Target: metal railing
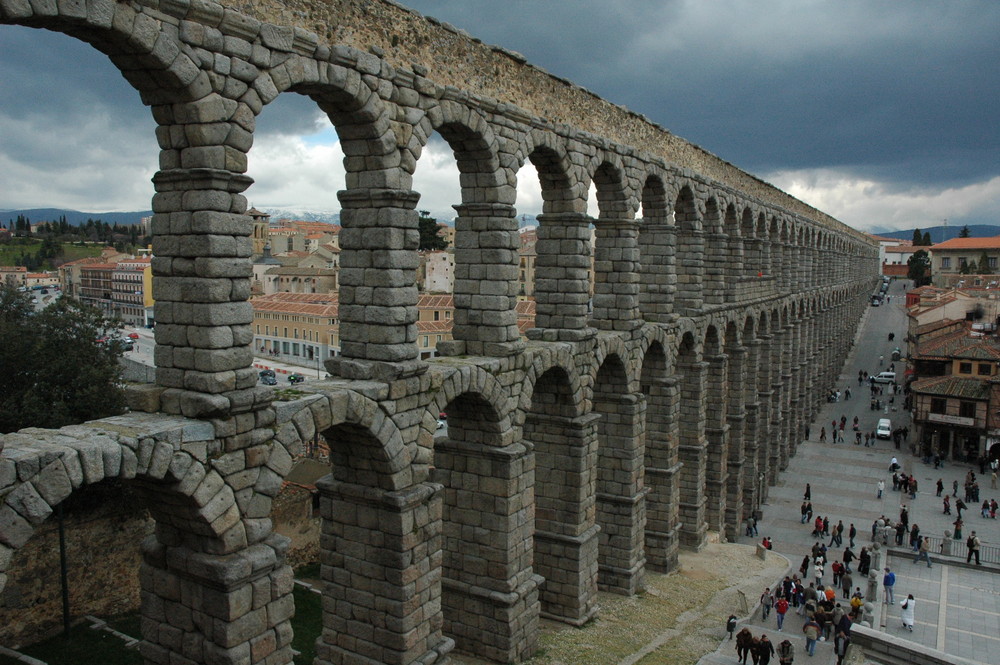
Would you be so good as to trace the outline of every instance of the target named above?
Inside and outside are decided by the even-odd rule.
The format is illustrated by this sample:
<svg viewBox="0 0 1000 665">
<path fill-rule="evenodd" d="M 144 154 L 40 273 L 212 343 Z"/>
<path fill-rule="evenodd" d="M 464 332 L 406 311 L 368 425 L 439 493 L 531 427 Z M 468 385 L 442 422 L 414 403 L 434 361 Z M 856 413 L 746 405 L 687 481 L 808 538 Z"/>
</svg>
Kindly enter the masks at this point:
<svg viewBox="0 0 1000 665">
<path fill-rule="evenodd" d="M 932 558 L 941 556 L 965 560 L 968 555 L 968 550 L 965 536 L 960 540 L 930 535 L 929 540 L 930 554 Z M 980 562 L 985 563 L 1000 564 L 1000 546 L 980 543 Z"/>
</svg>

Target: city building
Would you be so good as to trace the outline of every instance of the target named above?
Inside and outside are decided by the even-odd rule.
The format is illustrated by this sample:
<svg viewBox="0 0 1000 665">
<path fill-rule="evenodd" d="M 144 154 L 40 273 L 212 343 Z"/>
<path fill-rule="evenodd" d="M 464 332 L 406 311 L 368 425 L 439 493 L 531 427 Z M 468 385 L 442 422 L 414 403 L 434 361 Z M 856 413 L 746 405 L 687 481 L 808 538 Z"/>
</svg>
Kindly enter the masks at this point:
<svg viewBox="0 0 1000 665">
<path fill-rule="evenodd" d="M 27 268 L 20 266 L 0 266 L 0 281 L 8 285 L 16 287 L 26 287 L 27 283 Z"/>
<path fill-rule="evenodd" d="M 932 280 L 935 286 L 943 287 L 973 285 L 996 286 L 1000 285 L 1000 277 L 996 274 L 1000 265 L 1000 236 L 984 238 L 955 238 L 930 246 Z M 981 264 L 985 262 L 986 266 L 985 271 Z"/>
<path fill-rule="evenodd" d="M 154 311 L 153 307 L 151 257 L 144 256 L 132 259 L 125 259 L 118 262 L 112 271 L 112 291 L 113 311 L 127 326 L 151 326 L 154 322 Z"/>
</svg>

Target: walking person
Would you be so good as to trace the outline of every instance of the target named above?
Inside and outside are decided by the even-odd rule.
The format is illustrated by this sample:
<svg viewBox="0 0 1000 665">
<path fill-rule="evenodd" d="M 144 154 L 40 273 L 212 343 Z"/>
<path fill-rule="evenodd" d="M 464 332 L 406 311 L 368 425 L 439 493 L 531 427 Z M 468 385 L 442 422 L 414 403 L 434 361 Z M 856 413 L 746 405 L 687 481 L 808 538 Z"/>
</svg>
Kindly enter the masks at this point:
<svg viewBox="0 0 1000 665">
<path fill-rule="evenodd" d="M 774 600 L 769 588 L 766 588 L 760 598 L 760 602 L 762 610 L 762 621 L 766 621 L 770 613 Z"/>
<path fill-rule="evenodd" d="M 757 644 L 757 665 L 768 665 L 775 652 L 772 644 L 767 637 L 766 634 L 762 634 Z"/>
<path fill-rule="evenodd" d="M 804 625 L 802 630 L 806 639 L 806 651 L 810 657 L 814 655 L 817 642 L 819 638 L 821 629 L 819 625 L 811 615 Z"/>
<path fill-rule="evenodd" d="M 976 534 L 976 531 L 972 531 L 966 543 L 968 548 L 967 563 L 969 563 L 974 556 L 976 561 L 976 565 L 981 565 L 980 560 L 980 540 Z"/>
<path fill-rule="evenodd" d="M 944 487 L 943 481 L 940 477 L 936 484 L 936 496 L 941 497 Z"/>
<path fill-rule="evenodd" d="M 918 552 L 913 562 L 915 564 L 921 560 L 926 560 L 928 568 L 932 567 L 932 563 L 929 557 L 929 552 L 930 546 L 929 537 L 924 536 L 918 547 Z"/>
<path fill-rule="evenodd" d="M 803 499 L 806 501 L 811 501 L 811 487 L 809 483 L 807 483 L 805 489 Z"/>
<path fill-rule="evenodd" d="M 884 570 L 885 574 L 883 580 L 883 587 L 886 599 L 889 605 L 894 605 L 894 600 L 893 590 L 896 580 L 895 575 L 888 566 Z"/>
<path fill-rule="evenodd" d="M 776 600 L 774 607 L 776 618 L 777 628 L 779 632 L 783 632 L 783 625 L 786 614 L 788 610 L 789 604 L 788 600 L 783 595 Z"/>
<path fill-rule="evenodd" d="M 787 638 L 780 643 L 778 650 L 778 661 L 780 665 L 792 665 L 794 658 L 794 648 L 791 642 Z"/>
<path fill-rule="evenodd" d="M 901 618 L 903 626 L 909 631 L 912 632 L 914 623 L 915 601 L 912 594 L 908 594 L 907 598 L 901 603 Z"/>
<path fill-rule="evenodd" d="M 877 499 L 881 499 L 884 491 L 885 485 L 884 480 L 880 479 L 877 484 Z"/>
<path fill-rule="evenodd" d="M 849 528 L 848 534 L 849 540 L 849 548 L 853 548 L 856 544 L 854 542 L 857 534 L 857 530 L 852 522 Z"/>
</svg>

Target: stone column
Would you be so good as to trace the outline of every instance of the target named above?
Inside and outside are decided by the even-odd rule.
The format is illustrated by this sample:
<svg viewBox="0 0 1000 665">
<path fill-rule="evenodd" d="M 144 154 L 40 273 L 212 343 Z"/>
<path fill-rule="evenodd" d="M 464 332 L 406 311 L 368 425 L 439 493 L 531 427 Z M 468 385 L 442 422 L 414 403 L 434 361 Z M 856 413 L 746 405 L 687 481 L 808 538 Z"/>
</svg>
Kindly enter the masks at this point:
<svg viewBox="0 0 1000 665">
<path fill-rule="evenodd" d="M 655 379 L 648 387 L 649 392 L 646 425 L 645 482 L 649 492 L 646 498 L 646 516 L 645 552 L 647 568 L 661 572 L 670 572 L 677 569 L 679 517 L 679 479 L 682 466 L 679 461 L 677 443 L 677 420 L 679 413 L 679 397 L 678 382 L 675 377 Z"/>
<path fill-rule="evenodd" d="M 704 546 L 707 532 L 705 484 L 706 478 L 707 446 L 705 435 L 705 387 L 708 362 L 690 362 L 678 368 L 678 373 L 682 376 L 679 427 L 679 455 L 682 462 L 680 496 L 681 542 L 687 549 L 699 550 Z"/>
<path fill-rule="evenodd" d="M 272 535 L 265 541 L 228 555 L 215 555 L 196 552 L 184 547 L 164 545 L 154 536 L 148 536 L 142 545 L 143 561 L 140 572 L 143 641 L 139 649 L 145 662 L 166 665 L 177 663 L 215 663 L 221 665 L 287 665 L 292 663 L 292 631 L 290 619 L 294 613 L 293 574 L 285 559 L 288 540 L 282 536 Z"/>
<path fill-rule="evenodd" d="M 761 356 L 760 351 L 761 343 L 758 339 L 747 340 L 746 387 L 744 398 L 746 414 L 744 436 L 743 497 L 744 509 L 743 518 L 759 505 L 760 498 L 757 493 L 759 466 L 759 450 L 761 446 L 761 436 L 759 392 L 757 388 L 759 377 Z"/>
<path fill-rule="evenodd" d="M 642 318 L 647 322 L 669 324 L 676 320 L 674 306 L 677 278 L 675 266 L 676 254 L 676 227 L 668 224 L 644 223 L 640 226 L 639 243 L 641 251 L 641 263 L 640 306 Z"/>
<path fill-rule="evenodd" d="M 645 427 L 646 407 L 645 396 L 641 394 L 618 395 L 613 401 L 606 395 L 594 394 L 594 411 L 602 416 L 598 424 L 598 464 L 596 520 L 600 529 L 598 559 L 599 569 L 598 584 L 600 589 L 631 596 L 641 589 L 645 566 L 644 539 L 646 524 L 646 489 L 644 485 Z"/>
<path fill-rule="evenodd" d="M 336 481 L 329 475 L 317 482 L 323 526 L 321 540 L 321 574 L 325 584 L 323 630 L 317 641 L 316 665 L 374 662 L 387 665 L 426 665 L 446 662 L 455 642 L 442 635 L 441 588 L 441 485 L 425 482 L 404 490 L 392 491 Z"/>
<path fill-rule="evenodd" d="M 592 337 L 595 330 L 587 327 L 590 277 L 590 218 L 582 213 L 547 213 L 538 216 L 538 234 L 535 276 L 536 328 L 527 331 L 530 339 L 552 341 L 577 341 Z"/>
<path fill-rule="evenodd" d="M 452 341 L 438 344 L 438 350 L 444 355 L 478 355 L 496 357 L 508 356 L 522 351 L 525 345 L 519 333 L 515 308 L 518 284 L 518 224 L 513 206 L 499 203 L 478 203 L 454 206 L 459 215 L 456 220 L 455 281 L 454 291 L 455 313 Z"/>
<path fill-rule="evenodd" d="M 194 418 L 204 417 L 217 418 L 262 408 L 270 403 L 270 396 L 258 388 L 256 373 L 252 367 L 252 308 L 248 300 L 250 293 L 251 219 L 243 214 L 247 203 L 240 193 L 251 183 L 251 178 L 222 169 L 205 167 L 162 170 L 154 176 L 153 220 L 152 225 L 154 258 L 152 262 L 157 328 L 154 354 L 157 384 L 169 389 L 162 395 L 161 410 Z"/>
<path fill-rule="evenodd" d="M 769 334 L 760 334 L 758 338 L 759 367 L 757 389 L 758 405 L 758 472 L 765 474 L 766 480 L 762 488 L 758 488 L 758 502 L 763 503 L 767 498 L 769 479 L 777 472 L 772 470 L 771 451 L 774 445 L 773 414 L 776 408 L 772 377 L 775 373 L 775 358 L 773 350 L 774 338 Z"/>
<path fill-rule="evenodd" d="M 726 297 L 726 275 L 730 258 L 728 250 L 729 244 L 729 236 L 724 233 L 707 233 L 705 239 L 706 243 L 704 277 L 704 303 L 709 306 L 718 306 L 724 304 Z"/>
<path fill-rule="evenodd" d="M 729 480 L 727 464 L 729 434 L 727 417 L 728 401 L 728 357 L 724 354 L 706 357 L 707 367 L 707 396 L 705 410 L 706 419 L 705 434 L 707 444 L 706 455 L 706 481 L 705 485 L 706 515 L 709 529 L 717 532 L 724 538 L 724 518 L 726 510 L 726 486 Z"/>
<path fill-rule="evenodd" d="M 595 522 L 596 490 L 597 428 L 598 415 L 590 414 L 573 418 L 529 413 L 525 423 L 525 439 L 535 444 L 537 468 L 547 470 L 535 479 L 535 537 L 534 570 L 546 579 L 541 589 L 542 616 L 578 626 L 590 621 L 597 609 L 596 601 L 598 566 L 598 528 Z"/>
<path fill-rule="evenodd" d="M 744 240 L 744 274 L 747 280 L 755 280 L 767 273 L 765 265 L 762 259 L 763 246 L 763 242 L 760 238 L 753 237 Z"/>
<path fill-rule="evenodd" d="M 728 364 L 729 397 L 726 417 L 729 430 L 727 453 L 727 480 L 724 487 L 725 501 L 724 532 L 728 541 L 735 542 L 741 533 L 741 523 L 744 513 L 744 485 L 745 481 L 744 468 L 747 462 L 744 450 L 747 412 L 745 402 L 748 381 L 746 367 L 748 351 L 747 347 L 730 345 L 726 349 Z"/>
<path fill-rule="evenodd" d="M 789 326 L 785 325 L 775 334 L 774 352 L 771 358 L 777 373 L 772 377 L 773 401 L 774 407 L 771 414 L 772 447 L 769 453 L 770 458 L 769 483 L 773 486 L 777 481 L 777 474 L 787 466 L 789 404 L 790 362 L 788 356 L 790 352 L 789 337 Z"/>
<path fill-rule="evenodd" d="M 595 275 L 592 324 L 596 329 L 632 332 L 641 327 L 643 323 L 639 312 L 639 270 L 638 223 L 631 219 L 600 219 L 595 220 L 596 237 L 594 271 Z"/>
<path fill-rule="evenodd" d="M 409 190 L 377 189 L 357 189 L 337 193 L 342 206 L 340 241 L 341 245 L 339 305 L 341 356 L 326 360 L 327 371 L 345 378 L 391 380 L 425 372 L 426 364 L 420 361 L 416 343 L 417 297 L 415 274 L 418 264 L 419 222 L 415 206 L 420 194 Z"/>
<path fill-rule="evenodd" d="M 455 639 L 459 650 L 502 663 L 515 662 L 529 659 L 536 649 L 540 606 L 538 589 L 543 580 L 532 569 L 534 523 L 532 506 L 535 475 L 533 452 L 521 442 L 498 447 L 439 437 L 434 445 L 435 479 L 444 484 L 442 601 L 445 633 Z"/>
</svg>

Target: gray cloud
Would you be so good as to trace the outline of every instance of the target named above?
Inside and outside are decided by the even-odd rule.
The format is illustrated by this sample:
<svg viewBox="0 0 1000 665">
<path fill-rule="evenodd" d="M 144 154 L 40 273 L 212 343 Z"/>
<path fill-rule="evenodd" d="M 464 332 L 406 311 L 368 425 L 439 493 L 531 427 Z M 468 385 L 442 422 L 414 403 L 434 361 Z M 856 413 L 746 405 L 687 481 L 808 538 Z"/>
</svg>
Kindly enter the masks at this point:
<svg viewBox="0 0 1000 665">
<path fill-rule="evenodd" d="M 774 183 L 801 184 L 796 195 L 859 227 L 870 227 L 887 217 L 900 226 L 925 207 L 958 207 L 952 215 L 929 210 L 919 224 L 940 217 L 996 220 L 1000 170 L 1000 127 L 992 107 L 1000 96 L 999 3 L 989 0 L 939 3 L 803 2 L 799 0 L 631 0 L 625 3 L 590 0 L 463 0 L 403 0 L 417 10 L 452 23 L 483 39 L 524 53 L 530 61 L 654 119 L 677 134 Z M 68 205 L 90 210 L 147 208 L 158 154 L 150 112 L 105 56 L 76 39 L 40 30 L 0 26 L 0 207 Z M 324 121 L 311 100 L 295 95 L 284 95 L 262 112 L 250 161 L 255 205 L 322 195 L 323 208 L 335 207 L 339 175 L 310 173 L 312 158 L 332 159 L 330 135 L 317 133 Z M 445 209 L 457 196 L 450 169 L 428 158 L 416 172 L 426 190 L 421 203 Z M 886 211 L 886 200 L 898 204 L 896 212 Z"/>
</svg>

